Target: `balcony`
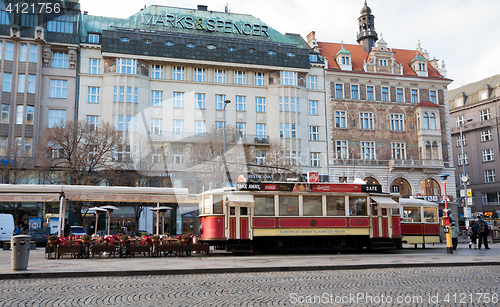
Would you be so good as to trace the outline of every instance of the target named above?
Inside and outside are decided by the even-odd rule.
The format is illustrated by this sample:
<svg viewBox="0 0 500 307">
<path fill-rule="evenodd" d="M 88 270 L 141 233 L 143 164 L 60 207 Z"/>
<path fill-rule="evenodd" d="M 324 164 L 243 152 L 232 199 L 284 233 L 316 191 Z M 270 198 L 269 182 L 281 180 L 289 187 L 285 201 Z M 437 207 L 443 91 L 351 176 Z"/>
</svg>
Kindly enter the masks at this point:
<svg viewBox="0 0 500 307">
<path fill-rule="evenodd" d="M 386 160 L 378 160 L 358 159 L 334 159 L 333 162 L 334 165 L 349 165 L 370 166 L 386 166 L 388 165 Z"/>
<path fill-rule="evenodd" d="M 393 159 L 389 161 L 389 165 L 390 171 L 397 169 L 406 169 L 410 171 L 416 169 L 422 169 L 426 173 L 439 173 L 444 167 L 444 161 L 439 159 L 414 160 L 414 159 Z"/>
</svg>

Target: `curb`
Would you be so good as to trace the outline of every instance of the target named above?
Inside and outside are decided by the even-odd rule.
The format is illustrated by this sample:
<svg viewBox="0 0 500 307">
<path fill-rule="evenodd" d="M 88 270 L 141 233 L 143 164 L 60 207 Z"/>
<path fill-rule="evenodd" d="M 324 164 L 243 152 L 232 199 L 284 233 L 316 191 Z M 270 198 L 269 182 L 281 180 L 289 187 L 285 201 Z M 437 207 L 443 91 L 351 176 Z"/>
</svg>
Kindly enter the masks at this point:
<svg viewBox="0 0 500 307">
<path fill-rule="evenodd" d="M 317 266 L 274 267 L 227 268 L 201 269 L 160 270 L 144 270 L 122 271 L 96 271 L 74 272 L 52 272 L 0 274 L 0 280 L 19 279 L 50 278 L 74 278 L 97 277 L 113 277 L 136 276 L 159 275 L 184 275 L 207 274 L 253 273 L 274 272 L 318 271 L 330 270 L 334 271 L 349 270 L 376 269 L 403 268 L 443 267 L 457 267 L 480 266 L 499 266 L 500 262 L 470 262 L 468 263 L 419 263 L 397 264 L 377 264 L 355 265 Z"/>
</svg>

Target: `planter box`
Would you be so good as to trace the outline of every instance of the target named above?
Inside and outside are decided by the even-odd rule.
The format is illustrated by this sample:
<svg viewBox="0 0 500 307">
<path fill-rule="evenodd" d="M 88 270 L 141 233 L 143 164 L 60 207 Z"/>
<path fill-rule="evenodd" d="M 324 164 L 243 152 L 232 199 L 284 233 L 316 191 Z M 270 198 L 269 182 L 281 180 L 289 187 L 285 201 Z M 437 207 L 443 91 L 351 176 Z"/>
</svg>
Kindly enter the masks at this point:
<svg viewBox="0 0 500 307">
<path fill-rule="evenodd" d="M 72 246 L 58 246 L 56 251 L 57 255 L 57 258 L 60 258 L 61 255 L 68 254 L 73 254 L 74 257 L 79 257 L 80 259 L 82 252 L 82 246 L 80 245 L 74 245 Z"/>
<path fill-rule="evenodd" d="M 128 251 L 133 257 L 134 255 L 134 253 L 144 253 L 144 255 L 145 257 L 147 252 L 149 258 L 151 254 L 151 246 L 149 245 L 131 245 L 128 247 Z"/>
<path fill-rule="evenodd" d="M 192 255 L 191 254 L 191 252 L 206 252 L 207 256 L 209 254 L 210 250 L 210 245 L 208 244 L 189 244 L 188 247 L 188 256 Z"/>
<path fill-rule="evenodd" d="M 183 250 L 183 246 L 180 244 L 166 244 L 162 245 L 159 245 L 158 250 L 161 256 L 161 252 L 172 254 L 173 252 L 176 256 L 180 256 L 181 255 Z"/>
<path fill-rule="evenodd" d="M 115 256 L 116 250 L 116 246 L 114 245 L 95 245 L 91 247 L 92 258 L 93 257 L 95 253 L 112 253 L 114 258 Z"/>
</svg>

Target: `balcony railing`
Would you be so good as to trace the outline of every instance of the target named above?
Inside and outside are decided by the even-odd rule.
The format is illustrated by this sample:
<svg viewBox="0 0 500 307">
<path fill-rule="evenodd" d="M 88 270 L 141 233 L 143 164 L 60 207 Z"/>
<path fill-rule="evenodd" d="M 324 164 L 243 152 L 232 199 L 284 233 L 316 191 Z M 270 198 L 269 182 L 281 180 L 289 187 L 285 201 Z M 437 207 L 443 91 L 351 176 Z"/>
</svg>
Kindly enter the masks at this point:
<svg viewBox="0 0 500 307">
<path fill-rule="evenodd" d="M 431 171 L 436 170 L 438 171 L 444 168 L 444 161 L 440 159 L 427 159 L 423 160 L 405 159 L 393 159 L 389 161 L 389 167 L 391 170 L 396 169 L 424 169 L 424 171 Z"/>
</svg>

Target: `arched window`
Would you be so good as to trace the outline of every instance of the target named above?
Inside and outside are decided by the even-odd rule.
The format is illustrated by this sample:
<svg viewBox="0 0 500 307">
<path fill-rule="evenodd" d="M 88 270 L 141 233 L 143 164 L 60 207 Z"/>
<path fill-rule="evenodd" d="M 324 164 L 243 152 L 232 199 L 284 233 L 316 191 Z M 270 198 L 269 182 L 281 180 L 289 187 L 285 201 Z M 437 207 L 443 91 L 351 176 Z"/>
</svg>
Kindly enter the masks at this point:
<svg viewBox="0 0 500 307">
<path fill-rule="evenodd" d="M 434 141 L 432 144 L 432 159 L 439 159 L 439 155 L 438 146 L 437 142 Z"/>
<path fill-rule="evenodd" d="M 429 141 L 427 141 L 426 144 L 426 148 L 425 148 L 426 150 L 425 155 L 425 159 L 431 159 L 431 145 Z"/>
<path fill-rule="evenodd" d="M 423 116 L 423 129 L 429 129 L 429 117 L 427 113 L 424 113 Z"/>
<path fill-rule="evenodd" d="M 434 129 L 432 130 L 436 129 L 436 120 L 435 115 L 436 114 L 432 113 L 430 115 L 430 129 Z"/>
<path fill-rule="evenodd" d="M 405 179 L 401 177 L 394 179 L 391 184 L 391 188 L 390 192 L 393 193 L 398 193 L 404 198 L 408 198 L 412 195 L 412 191 L 410 183 Z"/>
<path fill-rule="evenodd" d="M 376 179 L 372 177 L 366 177 L 362 180 L 366 181 L 366 184 L 371 185 L 380 185 L 379 181 Z"/>
<path fill-rule="evenodd" d="M 441 195 L 441 191 L 440 186 L 437 181 L 431 178 L 427 178 L 421 183 L 420 188 L 420 193 L 421 193 L 426 196 L 439 196 Z"/>
</svg>

